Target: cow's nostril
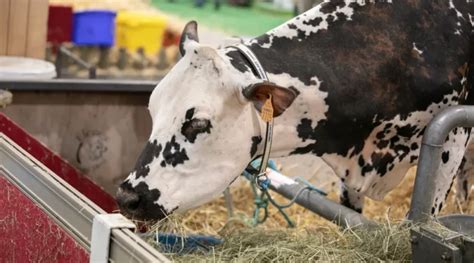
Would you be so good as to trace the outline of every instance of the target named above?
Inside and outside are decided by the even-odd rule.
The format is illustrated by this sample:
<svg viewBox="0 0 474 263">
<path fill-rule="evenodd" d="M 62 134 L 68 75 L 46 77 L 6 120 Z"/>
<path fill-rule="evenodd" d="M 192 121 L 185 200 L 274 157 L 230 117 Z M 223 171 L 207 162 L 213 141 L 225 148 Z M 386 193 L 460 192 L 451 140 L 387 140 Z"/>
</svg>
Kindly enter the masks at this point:
<svg viewBox="0 0 474 263">
<path fill-rule="evenodd" d="M 134 199 L 130 200 L 128 204 L 127 205 L 127 209 L 130 211 L 134 211 L 139 207 L 140 199 L 138 195 L 135 195 Z"/>
<path fill-rule="evenodd" d="M 140 202 L 140 198 L 138 194 L 132 191 L 119 188 L 119 190 L 117 193 L 116 199 L 120 209 L 124 210 L 124 212 L 133 212 L 138 209 Z"/>
</svg>

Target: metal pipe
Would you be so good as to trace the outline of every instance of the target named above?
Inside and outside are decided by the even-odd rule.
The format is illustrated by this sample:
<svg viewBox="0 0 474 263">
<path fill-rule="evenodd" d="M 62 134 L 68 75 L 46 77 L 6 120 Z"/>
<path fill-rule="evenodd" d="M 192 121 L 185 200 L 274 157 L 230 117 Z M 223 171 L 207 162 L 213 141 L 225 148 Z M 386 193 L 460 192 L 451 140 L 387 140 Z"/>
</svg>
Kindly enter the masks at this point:
<svg viewBox="0 0 474 263">
<path fill-rule="evenodd" d="M 407 218 L 415 222 L 426 222 L 430 218 L 432 204 L 433 206 L 435 192 L 439 176 L 439 168 L 442 150 L 443 145 L 450 131 L 457 127 L 474 127 L 474 106 L 454 106 L 444 110 L 433 118 L 426 128 L 422 141 L 422 145 L 420 151 L 420 155 L 412 198 L 410 210 Z"/>
<path fill-rule="evenodd" d="M 224 196 L 225 204 L 227 208 L 228 216 L 228 218 L 232 218 L 234 215 L 233 209 L 233 205 L 232 196 L 229 188 L 225 188 L 227 189 L 224 192 Z"/>
<path fill-rule="evenodd" d="M 70 58 L 77 64 L 82 67 L 88 70 L 89 75 L 89 79 L 95 79 L 96 77 L 96 70 L 95 66 L 93 66 L 74 54 L 65 47 L 64 46 L 60 46 L 58 50 L 58 52 L 56 62 L 57 77 L 59 78 L 61 76 L 62 66 L 63 55 L 65 55 Z"/>
<path fill-rule="evenodd" d="M 159 80 L 154 81 L 134 80 L 102 79 L 97 79 L 93 80 L 87 79 L 62 79 L 40 80 L 2 79 L 0 82 L 0 89 L 18 92 L 27 91 L 58 92 L 63 92 L 67 91 L 74 92 L 116 92 L 139 93 L 143 93 L 150 94 L 159 82 Z"/>
<path fill-rule="evenodd" d="M 326 198 L 316 191 L 311 190 L 305 190 L 296 197 L 295 202 L 296 203 L 319 215 L 324 218 L 331 221 L 344 228 L 362 226 L 375 226 L 376 223 L 366 218 L 361 214 L 353 210 Z M 300 184 L 292 179 L 281 174 L 271 169 L 267 169 L 267 173 L 270 180 L 270 189 L 280 194 L 289 200 L 293 200 L 300 190 L 307 187 L 307 186 Z"/>
</svg>

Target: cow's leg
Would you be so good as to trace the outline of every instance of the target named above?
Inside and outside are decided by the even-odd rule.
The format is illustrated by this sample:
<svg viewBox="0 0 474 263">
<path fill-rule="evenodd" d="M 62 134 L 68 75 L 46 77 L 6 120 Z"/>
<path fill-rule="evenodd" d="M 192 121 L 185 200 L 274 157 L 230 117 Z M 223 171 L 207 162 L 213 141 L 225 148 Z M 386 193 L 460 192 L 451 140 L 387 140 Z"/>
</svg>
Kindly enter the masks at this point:
<svg viewBox="0 0 474 263">
<path fill-rule="evenodd" d="M 439 213 L 449 193 L 455 177 L 461 164 L 469 140 L 470 128 L 455 128 L 449 135 L 443 147 L 439 169 L 439 177 L 436 183 L 435 198 L 431 211 L 431 213 L 435 215 Z"/>
<path fill-rule="evenodd" d="M 362 213 L 364 202 L 364 195 L 363 195 L 352 189 L 348 187 L 342 182 L 341 181 L 340 198 L 340 203 L 345 206 L 354 210 L 360 213 Z"/>
<path fill-rule="evenodd" d="M 456 195 L 457 199 L 463 203 L 468 200 L 471 187 L 474 180 L 474 164 L 473 160 L 474 156 L 474 150 L 471 145 L 466 152 L 459 168 L 458 173 L 456 179 Z"/>
</svg>

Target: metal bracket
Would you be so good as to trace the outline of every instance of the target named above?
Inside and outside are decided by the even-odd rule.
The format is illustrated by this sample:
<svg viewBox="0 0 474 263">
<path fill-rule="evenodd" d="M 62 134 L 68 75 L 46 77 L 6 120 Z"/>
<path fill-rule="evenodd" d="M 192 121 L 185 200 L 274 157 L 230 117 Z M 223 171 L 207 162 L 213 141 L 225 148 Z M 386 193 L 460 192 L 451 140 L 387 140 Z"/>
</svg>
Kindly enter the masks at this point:
<svg viewBox="0 0 474 263">
<path fill-rule="evenodd" d="M 114 214 L 99 214 L 95 216 L 93 220 L 92 233 L 91 247 L 90 262 L 97 263 L 107 263 L 109 258 L 110 237 L 112 229 L 120 228 L 135 229 L 135 224 L 131 221 L 126 218 L 121 214 L 116 213 Z"/>
<path fill-rule="evenodd" d="M 412 255 L 412 259 L 414 263 L 423 262 L 450 262 L 457 263 L 470 262 L 468 253 L 465 252 L 466 246 L 464 243 L 464 235 L 451 231 L 449 235 L 445 236 L 432 229 L 422 226 L 411 230 Z"/>
</svg>

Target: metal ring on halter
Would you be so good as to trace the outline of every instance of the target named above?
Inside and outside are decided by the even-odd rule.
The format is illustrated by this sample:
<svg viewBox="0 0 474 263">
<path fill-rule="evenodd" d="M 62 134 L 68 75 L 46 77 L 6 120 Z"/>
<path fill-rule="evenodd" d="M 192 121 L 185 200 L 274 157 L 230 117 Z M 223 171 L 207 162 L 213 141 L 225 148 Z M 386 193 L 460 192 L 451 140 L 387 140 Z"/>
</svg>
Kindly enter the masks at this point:
<svg viewBox="0 0 474 263">
<path fill-rule="evenodd" d="M 266 190 L 268 187 L 268 181 L 269 179 L 266 173 L 259 173 L 259 174 L 255 176 L 255 183 L 260 190 Z"/>
</svg>

